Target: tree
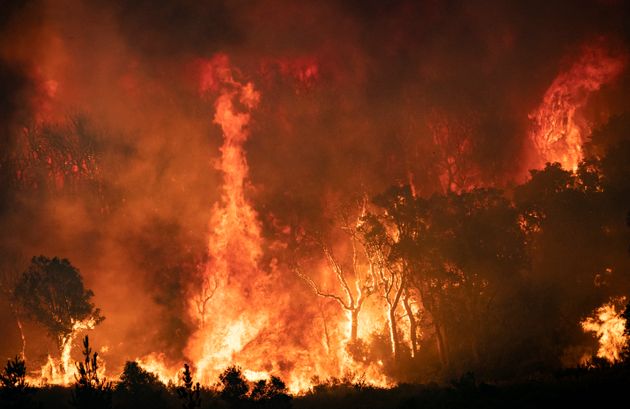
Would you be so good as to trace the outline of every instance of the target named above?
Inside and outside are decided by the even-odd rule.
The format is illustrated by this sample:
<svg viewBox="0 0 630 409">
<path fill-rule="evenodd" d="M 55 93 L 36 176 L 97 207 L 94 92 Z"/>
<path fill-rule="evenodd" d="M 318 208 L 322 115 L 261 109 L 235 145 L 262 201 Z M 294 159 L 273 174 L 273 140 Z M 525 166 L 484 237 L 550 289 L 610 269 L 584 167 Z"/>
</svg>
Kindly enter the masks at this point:
<svg viewBox="0 0 630 409">
<path fill-rule="evenodd" d="M 29 394 L 31 390 L 26 380 L 26 367 L 24 359 L 17 355 L 15 358 L 7 361 L 7 364 L 0 374 L 0 403 L 6 403 L 10 407 L 21 408 L 30 406 Z"/>
<path fill-rule="evenodd" d="M 89 324 L 89 328 L 105 320 L 100 311 L 91 301 L 94 294 L 91 290 L 84 288 L 83 281 L 79 271 L 66 259 L 60 259 L 56 257 L 50 259 L 44 256 L 33 257 L 29 267 L 18 279 L 14 292 L 15 299 L 21 307 L 31 318 L 40 323 L 47 329 L 49 334 L 57 340 L 59 349 L 68 342 L 69 338 L 79 323 Z"/>
<path fill-rule="evenodd" d="M 218 287 L 218 281 L 216 276 L 212 275 L 212 284 L 209 274 L 205 274 L 201 281 L 200 287 L 201 289 L 200 293 L 193 298 L 193 301 L 197 311 L 199 318 L 200 324 L 200 328 L 204 328 L 206 323 L 207 309 L 208 303 L 214 295 Z"/>
<path fill-rule="evenodd" d="M 220 396 L 227 401 L 234 404 L 245 399 L 249 390 L 249 387 L 245 379 L 242 374 L 241 368 L 236 366 L 232 366 L 227 368 L 224 372 L 220 374 L 219 378 L 221 385 Z"/>
<path fill-rule="evenodd" d="M 425 234 L 427 238 L 435 243 L 442 269 L 439 275 L 443 277 L 445 272 L 449 284 L 446 288 L 452 306 L 456 306 L 456 323 L 458 332 L 463 335 L 456 338 L 460 340 L 466 340 L 475 364 L 480 362 L 480 339 L 486 333 L 494 311 L 493 306 L 501 292 L 509 288 L 511 280 L 515 279 L 526 265 L 525 240 L 518 222 L 518 213 L 500 191 L 489 189 L 476 189 L 459 195 L 452 194 L 442 197 L 434 197 L 429 208 L 429 227 Z"/>
<path fill-rule="evenodd" d="M 254 383 L 254 386 L 250 394 L 250 398 L 260 406 L 279 409 L 284 408 L 291 408 L 291 397 L 288 393 L 285 383 L 280 378 L 273 376 L 268 380 L 260 380 Z"/>
<path fill-rule="evenodd" d="M 100 378 L 98 373 L 99 369 L 98 356 L 97 351 L 92 354 L 92 350 L 89 344 L 89 339 L 86 335 L 83 341 L 84 351 L 83 349 L 84 361 L 76 363 L 77 374 L 75 374 L 75 383 L 71 401 L 72 405 L 78 408 L 95 409 L 106 409 L 111 407 L 112 395 L 113 387 L 111 382 L 109 382 L 104 378 Z"/>
<path fill-rule="evenodd" d="M 194 384 L 190 368 L 188 364 L 184 364 L 184 369 L 181 376 L 181 384 L 176 390 L 179 397 L 182 402 L 182 409 L 192 409 L 201 407 L 200 387 L 199 383 Z"/>
<path fill-rule="evenodd" d="M 477 189 L 468 192 L 450 193 L 424 198 L 415 197 L 409 186 L 394 186 L 372 200 L 379 207 L 377 213 L 366 215 L 362 230 L 364 239 L 369 246 L 372 262 L 380 282 L 380 289 L 388 308 L 390 335 L 394 356 L 399 348 L 396 308 L 403 305 L 408 325 L 412 356 L 417 356 L 420 343 L 418 337 L 420 325 L 423 321 L 433 327 L 437 349 L 443 369 L 448 369 L 450 362 L 449 331 L 460 335 L 452 338 L 461 345 L 465 340 L 469 354 L 479 362 L 479 340 L 490 316 L 488 312 L 501 285 L 523 268 L 526 262 L 524 237 L 518 223 L 518 213 L 499 190 Z"/>
<path fill-rule="evenodd" d="M 1 259 L 3 260 L 0 266 L 0 289 L 8 303 L 14 315 L 22 343 L 21 354 L 22 358 L 26 360 L 26 339 L 23 328 L 21 317 L 20 305 L 16 300 L 15 294 L 16 284 L 20 278 L 23 260 L 23 256 L 19 253 L 15 252 L 3 252 Z"/>
<path fill-rule="evenodd" d="M 562 169 L 559 164 L 548 164 L 543 170 L 531 171 L 531 180 L 514 189 L 514 203 L 520 214 L 520 223 L 525 234 L 528 255 L 531 261 L 531 268 L 526 277 L 526 284 L 530 287 L 530 302 L 524 305 L 530 311 L 528 319 L 541 324 L 529 328 L 526 336 L 536 340 L 540 346 L 532 358 L 532 366 L 549 365 L 560 366 L 559 359 L 572 344 L 581 330 L 575 323 L 581 321 L 586 314 L 620 291 L 627 291 L 629 283 L 627 277 L 628 260 L 623 253 L 627 236 L 623 221 L 628 201 L 619 188 L 628 178 L 610 177 L 616 174 L 621 175 L 627 166 L 627 152 L 617 146 L 614 161 L 609 161 L 614 157 L 588 158 L 579 167 L 577 173 Z M 533 302 L 532 297 L 539 297 L 539 301 Z M 614 162 L 615 166 L 607 167 Z"/>
<path fill-rule="evenodd" d="M 474 130 L 476 118 L 468 113 L 460 112 L 455 116 L 449 115 L 444 112 L 434 111 L 430 117 L 428 123 L 429 132 L 432 136 L 434 145 L 433 153 L 436 169 L 439 173 L 439 180 L 445 193 L 461 191 L 470 187 L 479 179 L 479 169 L 475 162 L 475 139 Z"/>
<path fill-rule="evenodd" d="M 119 381 L 116 387 L 117 390 L 124 390 L 132 392 L 139 388 L 158 386 L 164 386 L 155 374 L 145 370 L 135 361 L 127 361 L 125 365 Z"/>
<path fill-rule="evenodd" d="M 141 368 L 137 362 L 133 361 L 129 361 L 125 363 L 124 369 L 116 386 L 115 405 L 118 408 L 127 408 L 150 407 L 155 409 L 160 408 L 166 408 L 168 404 L 165 399 L 165 385 L 160 381 L 156 375 Z"/>
<path fill-rule="evenodd" d="M 7 361 L 7 364 L 0 375 L 0 384 L 3 389 L 6 388 L 17 390 L 24 390 L 28 385 L 26 381 L 26 367 L 24 359 L 18 356 L 13 359 Z"/>
<path fill-rule="evenodd" d="M 345 214 L 341 216 L 341 229 L 347 239 L 347 243 L 350 248 L 350 260 L 343 260 L 336 256 L 332 247 L 322 237 L 316 236 L 305 237 L 303 244 L 312 245 L 320 249 L 324 256 L 328 267 L 328 272 L 334 274 L 338 288 L 338 291 L 324 289 L 309 275 L 304 272 L 299 262 L 294 262 L 292 268 L 300 278 L 305 281 L 317 296 L 330 299 L 335 301 L 350 315 L 350 334 L 349 343 L 353 344 L 357 341 L 358 333 L 358 322 L 359 314 L 364 303 L 375 291 L 375 280 L 373 271 L 360 261 L 367 258 L 367 250 L 361 241 L 357 229 L 360 219 L 355 220 L 355 223 L 351 223 L 349 215 Z"/>
<path fill-rule="evenodd" d="M 368 213 L 363 218 L 363 222 L 360 228 L 367 252 L 371 270 L 377 278 L 378 282 L 379 293 L 386 302 L 390 344 L 392 355 L 395 360 L 399 360 L 399 337 L 396 312 L 403 294 L 406 283 L 406 277 L 403 270 L 393 255 L 396 239 L 389 233 L 384 220 L 373 214 Z"/>
</svg>

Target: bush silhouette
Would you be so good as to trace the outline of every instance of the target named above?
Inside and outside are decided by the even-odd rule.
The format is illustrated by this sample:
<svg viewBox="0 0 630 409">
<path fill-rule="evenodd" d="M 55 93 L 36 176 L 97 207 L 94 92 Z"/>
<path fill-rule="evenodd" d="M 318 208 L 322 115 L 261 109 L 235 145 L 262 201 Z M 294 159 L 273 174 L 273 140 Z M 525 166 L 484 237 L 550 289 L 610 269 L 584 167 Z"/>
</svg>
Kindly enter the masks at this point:
<svg viewBox="0 0 630 409">
<path fill-rule="evenodd" d="M 0 375 L 0 385 L 3 390 L 12 390 L 21 392 L 25 390 L 28 385 L 26 381 L 26 367 L 25 362 L 21 357 L 17 356 L 13 359 L 7 361 L 7 364 Z"/>
<path fill-rule="evenodd" d="M 236 366 L 231 366 L 226 369 L 219 377 L 222 388 L 219 395 L 225 400 L 229 402 L 233 402 L 245 399 L 249 390 L 249 387 L 245 379 L 242 374 L 241 368 Z"/>
<path fill-rule="evenodd" d="M 126 408 L 137 408 L 141 407 L 164 408 L 168 406 L 168 402 L 165 399 L 165 385 L 160 381 L 156 375 L 143 369 L 134 361 L 127 361 L 119 382 L 116 386 L 114 401 L 114 406 L 119 409 Z"/>
<path fill-rule="evenodd" d="M 0 399 L 1 407 L 25 408 L 30 406 L 30 397 L 31 389 L 26 381 L 26 367 L 24 359 L 18 356 L 14 357 L 16 358 L 7 361 L 7 364 L 0 374 Z"/>
<path fill-rule="evenodd" d="M 291 397 L 288 393 L 285 383 L 278 377 L 273 376 L 268 380 L 260 380 L 254 383 L 254 386 L 250 394 L 250 398 L 260 406 L 262 407 L 277 408 L 291 408 Z"/>
</svg>

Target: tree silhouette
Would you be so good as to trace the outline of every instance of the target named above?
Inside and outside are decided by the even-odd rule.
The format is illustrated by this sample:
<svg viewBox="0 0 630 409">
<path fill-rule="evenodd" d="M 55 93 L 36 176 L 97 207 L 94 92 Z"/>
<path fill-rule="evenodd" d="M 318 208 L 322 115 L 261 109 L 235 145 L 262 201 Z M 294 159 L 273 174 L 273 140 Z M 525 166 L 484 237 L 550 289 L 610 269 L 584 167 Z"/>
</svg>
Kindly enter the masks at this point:
<svg viewBox="0 0 630 409">
<path fill-rule="evenodd" d="M 4 388 L 19 390 L 25 389 L 28 385 L 25 379 L 26 375 L 26 368 L 25 361 L 21 357 L 17 356 L 13 359 L 7 361 L 7 364 L 0 375 L 0 385 Z"/>
<path fill-rule="evenodd" d="M 106 409 L 111 407 L 113 387 L 111 382 L 109 382 L 104 378 L 100 378 L 98 372 L 99 368 L 97 351 L 92 354 L 92 350 L 89 344 L 89 339 L 86 335 L 83 341 L 84 348 L 83 353 L 85 361 L 76 363 L 77 373 L 75 376 L 75 384 L 72 393 L 71 404 L 78 408 L 101 409 Z"/>
<path fill-rule="evenodd" d="M 285 383 L 279 378 L 275 376 L 271 376 L 270 380 L 260 380 L 254 383 L 254 385 L 250 394 L 250 398 L 260 406 L 279 409 L 282 408 L 291 408 L 291 396 L 289 396 Z"/>
<path fill-rule="evenodd" d="M 7 408 L 25 408 L 31 406 L 30 395 L 32 390 L 26 381 L 26 367 L 24 359 L 17 355 L 15 358 L 7 361 L 7 364 L 0 374 L 0 406 L 4 408 L 5 403 Z"/>
<path fill-rule="evenodd" d="M 60 348 L 72 333 L 76 323 L 91 321 L 92 327 L 105 319 L 91 301 L 93 292 L 84 288 L 83 281 L 79 271 L 68 260 L 55 257 L 51 259 L 44 256 L 33 257 L 30 265 L 17 281 L 14 293 L 15 299 L 30 317 L 44 326 L 50 335 L 56 339 Z"/>
<path fill-rule="evenodd" d="M 116 393 L 114 396 L 114 406 L 118 408 L 130 408 L 149 407 L 155 409 L 168 407 L 165 385 L 161 382 L 155 374 L 145 370 L 135 361 L 129 361 L 125 363 L 124 369 L 116 386 Z"/>
<path fill-rule="evenodd" d="M 188 364 L 184 364 L 184 370 L 181 377 L 181 381 L 182 385 L 176 388 L 176 390 L 179 397 L 182 402 L 182 409 L 193 409 L 201 406 L 200 387 L 199 383 L 194 384 L 190 368 Z"/>
<path fill-rule="evenodd" d="M 406 290 L 409 282 L 405 259 L 400 256 L 399 247 L 403 244 L 410 243 L 406 240 L 399 240 L 405 236 L 407 224 L 403 217 L 394 216 L 400 213 L 401 209 L 409 209 L 408 205 L 413 199 L 409 187 L 394 187 L 374 199 L 375 204 L 385 210 L 381 213 L 368 213 L 364 215 L 359 230 L 366 247 L 371 270 L 376 277 L 379 291 L 387 306 L 386 312 L 392 356 L 397 361 L 400 357 L 400 336 L 398 326 L 397 310 L 406 294 Z M 413 321 L 413 313 L 408 318 Z"/>
<path fill-rule="evenodd" d="M 131 392 L 137 389 L 142 388 L 156 386 L 163 386 L 158 377 L 154 374 L 141 368 L 137 362 L 133 361 L 126 361 L 123 372 L 120 377 L 120 380 L 115 388 L 118 390 L 125 390 Z"/>
<path fill-rule="evenodd" d="M 242 375 L 241 368 L 236 366 L 231 366 L 222 373 L 220 374 L 219 379 L 222 386 L 220 393 L 221 397 L 228 402 L 235 403 L 246 398 L 249 388 L 247 382 Z"/>
</svg>

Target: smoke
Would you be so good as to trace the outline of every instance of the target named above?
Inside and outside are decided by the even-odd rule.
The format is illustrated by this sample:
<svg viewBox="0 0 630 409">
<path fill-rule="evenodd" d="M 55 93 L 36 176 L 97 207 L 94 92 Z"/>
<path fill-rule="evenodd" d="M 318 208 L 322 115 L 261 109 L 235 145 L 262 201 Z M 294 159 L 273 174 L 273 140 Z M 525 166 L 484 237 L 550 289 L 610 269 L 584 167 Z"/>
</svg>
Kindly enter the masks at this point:
<svg viewBox="0 0 630 409">
<path fill-rule="evenodd" d="M 285 226 L 294 223 L 320 225 L 331 203 L 347 197 L 378 193 L 392 184 L 411 181 L 420 195 L 479 186 L 507 186 L 525 179 L 532 154 L 529 113 L 538 107 L 556 76 L 575 62 L 583 45 L 596 39 L 624 54 L 630 40 L 623 2 L 607 1 L 505 3 L 501 2 L 371 1 L 171 1 L 36 1 L 4 2 L 0 11 L 0 129 L 2 141 L 0 148 L 0 224 L 7 233 L 0 241 L 2 254 L 18 250 L 27 257 L 39 254 L 66 257 L 80 269 L 107 319 L 94 333 L 98 343 L 110 347 L 105 357 L 115 369 L 126 359 L 162 350 L 173 361 L 181 359 L 194 326 L 187 313 L 189 288 L 203 265 L 213 204 L 221 198 L 222 175 L 213 163 L 219 158 L 223 132 L 213 121 L 215 95 L 200 94 L 198 87 L 204 61 L 220 53 L 229 56 L 237 82 L 252 82 L 261 93 L 260 104 L 251 114 L 250 137 L 244 144 L 251 183 L 245 192 L 264 225 L 262 233 L 269 239 Z M 607 112 L 584 111 L 593 127 L 606 122 L 609 116 L 627 110 L 627 72 L 617 81 L 603 86 L 599 103 Z M 6 356 L 17 350 L 18 340 L 13 344 L 0 346 Z M 456 178 L 449 180 L 447 167 L 457 162 Z M 285 328 L 306 329 L 286 317 Z M 3 327 L 14 334 L 12 321 L 3 317 Z M 296 311 L 302 301 L 287 300 Z M 287 288 L 297 287 L 289 276 Z"/>
</svg>

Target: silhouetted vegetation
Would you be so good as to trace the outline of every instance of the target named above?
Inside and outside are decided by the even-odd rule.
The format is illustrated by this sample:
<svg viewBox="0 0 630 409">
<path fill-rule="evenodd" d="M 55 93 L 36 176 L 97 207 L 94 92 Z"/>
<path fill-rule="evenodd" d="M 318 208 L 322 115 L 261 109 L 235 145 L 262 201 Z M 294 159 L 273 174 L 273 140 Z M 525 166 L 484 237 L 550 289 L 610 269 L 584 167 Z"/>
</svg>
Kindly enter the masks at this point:
<svg viewBox="0 0 630 409">
<path fill-rule="evenodd" d="M 92 349 L 89 345 L 89 339 L 86 335 L 83 341 L 83 348 L 84 361 L 76 363 L 77 373 L 75 376 L 76 381 L 73 389 L 71 402 L 74 407 L 85 409 L 107 409 L 112 407 L 112 394 L 113 388 L 112 383 L 100 377 L 98 371 L 99 369 L 98 356 L 97 352 L 92 353 Z"/>
<path fill-rule="evenodd" d="M 0 375 L 0 385 L 4 391 L 12 391 L 23 392 L 28 386 L 26 380 L 26 367 L 24 359 L 18 356 L 14 357 L 16 358 L 7 361 L 7 364 Z"/>
<path fill-rule="evenodd" d="M 169 407 L 169 401 L 171 397 L 166 389 L 166 386 L 159 380 L 157 376 L 143 369 L 134 361 L 127 361 L 118 383 L 116 384 L 114 396 L 114 407 L 118 409 L 129 409 L 143 407 L 149 407 L 157 409 Z"/>
<path fill-rule="evenodd" d="M 216 389 L 205 389 L 194 383 L 189 366 L 185 366 L 179 386 L 165 387 L 154 375 L 142 369 L 134 362 L 128 362 L 115 388 L 94 375 L 98 368 L 88 344 L 84 352 L 90 351 L 88 360 L 77 364 L 80 375 L 74 388 L 50 387 L 33 389 L 33 399 L 20 400 L 8 399 L 4 380 L 0 395 L 3 408 L 61 408 L 74 407 L 107 408 L 113 400 L 115 408 L 162 408 L 166 409 L 189 408 L 250 408 L 307 409 L 324 408 L 328 409 L 363 408 L 383 409 L 392 408 L 543 408 L 560 407 L 583 408 L 602 407 L 616 403 L 625 396 L 625 389 L 630 379 L 630 366 L 603 364 L 565 370 L 520 381 L 504 382 L 489 382 L 478 379 L 473 373 L 469 372 L 444 384 L 402 384 L 388 388 L 377 388 L 366 383 L 362 377 L 349 374 L 341 378 L 313 379 L 315 385 L 303 395 L 294 397 L 289 394 L 283 381 L 273 376 L 266 380 L 248 382 L 236 366 L 229 367 L 221 374 Z M 2 379 L 8 379 L 8 385 L 25 385 L 21 380 L 23 363 L 6 367 Z M 18 375 L 7 377 L 7 370 Z M 77 395 L 77 388 L 82 388 L 82 392 Z"/>
<path fill-rule="evenodd" d="M 13 408 L 27 408 L 32 406 L 31 395 L 33 391 L 26 381 L 26 363 L 21 357 L 17 356 L 15 358 L 8 360 L 6 365 L 0 373 L 0 401 L 2 407 Z"/>
<path fill-rule="evenodd" d="M 49 334 L 57 340 L 60 347 L 72 332 L 75 324 L 80 321 L 92 320 L 94 326 L 105 319 L 91 301 L 94 294 L 91 290 L 85 288 L 79 271 L 68 260 L 55 257 L 51 259 L 44 256 L 33 257 L 30 265 L 17 281 L 14 293 L 15 300 L 29 316 L 47 329 Z"/>
<path fill-rule="evenodd" d="M 200 383 L 194 383 L 190 369 L 189 364 L 184 364 L 184 369 L 181 376 L 181 385 L 175 389 L 182 403 L 182 409 L 193 409 L 201 406 L 200 387 Z"/>
<path fill-rule="evenodd" d="M 222 373 L 220 374 L 219 378 L 221 386 L 220 393 L 221 398 L 234 406 L 236 406 L 246 398 L 249 390 L 249 385 L 243 376 L 240 368 L 236 366 L 231 366 Z"/>
<path fill-rule="evenodd" d="M 275 408 L 279 409 L 290 408 L 292 397 L 290 396 L 285 384 L 279 377 L 272 376 L 267 380 L 260 380 L 255 382 L 249 396 L 251 400 L 255 402 L 257 406 L 265 408 Z"/>
</svg>

